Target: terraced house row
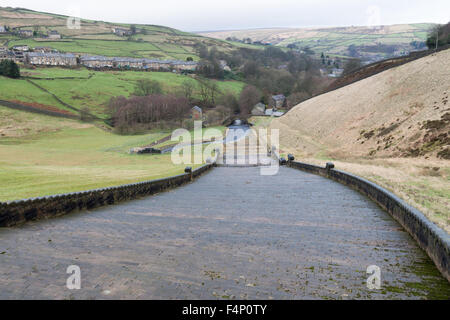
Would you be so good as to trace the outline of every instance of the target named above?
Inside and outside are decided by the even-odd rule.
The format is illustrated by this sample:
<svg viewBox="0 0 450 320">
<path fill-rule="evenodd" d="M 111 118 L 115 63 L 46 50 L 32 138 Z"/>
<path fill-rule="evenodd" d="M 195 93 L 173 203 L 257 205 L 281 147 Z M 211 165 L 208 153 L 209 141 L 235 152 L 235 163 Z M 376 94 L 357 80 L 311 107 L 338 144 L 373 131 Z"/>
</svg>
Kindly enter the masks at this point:
<svg viewBox="0 0 450 320">
<path fill-rule="evenodd" d="M 95 69 L 132 69 L 141 70 L 164 71 L 195 71 L 197 67 L 198 63 L 193 61 L 167 60 L 144 59 L 125 57 L 87 56 L 89 55 L 79 56 L 69 53 L 56 53 L 34 52 L 26 53 L 26 62 L 33 65 L 64 66 L 73 67 L 79 65 Z"/>
</svg>

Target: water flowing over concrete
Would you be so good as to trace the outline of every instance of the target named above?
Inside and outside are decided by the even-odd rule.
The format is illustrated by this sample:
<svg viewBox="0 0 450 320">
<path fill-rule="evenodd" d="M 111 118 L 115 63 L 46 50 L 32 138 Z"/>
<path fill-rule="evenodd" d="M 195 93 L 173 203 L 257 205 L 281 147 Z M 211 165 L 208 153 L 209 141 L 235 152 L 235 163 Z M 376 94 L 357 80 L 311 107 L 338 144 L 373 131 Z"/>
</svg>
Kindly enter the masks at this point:
<svg viewBox="0 0 450 320">
<path fill-rule="evenodd" d="M 193 183 L 168 192 L 118 205 L 43 221 L 29 223 L 21 227 L 0 230 L 0 299 L 22 298 L 91 299 L 125 298 L 130 299 L 339 299 L 403 299 L 450 298 L 450 285 L 440 274 L 427 256 L 390 216 L 365 197 L 354 191 L 327 179 L 282 166 L 276 176 L 260 176 L 260 168 L 216 168 Z M 81 290 L 67 290 L 66 285 L 66 268 L 72 264 L 81 267 Z M 381 268 L 381 290 L 368 290 L 366 268 L 375 264 Z"/>
</svg>

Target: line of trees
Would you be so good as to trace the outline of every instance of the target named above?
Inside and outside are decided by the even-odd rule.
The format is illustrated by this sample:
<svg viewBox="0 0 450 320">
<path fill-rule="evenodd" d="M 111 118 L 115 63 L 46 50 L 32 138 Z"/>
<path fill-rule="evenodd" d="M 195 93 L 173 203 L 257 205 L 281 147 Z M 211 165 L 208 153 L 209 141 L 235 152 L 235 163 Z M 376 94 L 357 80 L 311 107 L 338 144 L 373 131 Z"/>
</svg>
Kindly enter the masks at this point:
<svg viewBox="0 0 450 320">
<path fill-rule="evenodd" d="M 179 97 L 172 95 L 153 94 L 146 96 L 133 96 L 128 99 L 122 96 L 112 98 L 108 103 L 107 110 L 112 120 L 113 125 L 116 131 L 121 134 L 134 133 L 144 130 L 148 130 L 157 127 L 161 127 L 162 123 L 171 123 L 181 125 L 183 120 L 190 109 L 189 102 L 183 97 Z"/>
<path fill-rule="evenodd" d="M 328 84 L 327 80 L 321 77 L 320 72 L 320 61 L 315 60 L 310 54 L 303 53 L 298 50 L 285 50 L 272 46 L 268 46 L 263 49 L 259 50 L 247 48 L 241 48 L 230 53 L 219 51 L 214 47 L 209 49 L 203 45 L 196 45 L 197 52 L 201 59 L 198 71 L 201 75 L 207 78 L 226 79 L 232 79 L 244 81 L 250 84 L 261 92 L 262 96 L 262 102 L 267 103 L 271 95 L 281 93 L 290 98 L 291 105 L 297 104 L 307 99 L 324 89 Z M 235 72 L 227 72 L 222 69 L 220 62 L 221 60 L 226 61 L 227 65 Z M 247 108 L 241 108 L 244 113 Z"/>
<path fill-rule="evenodd" d="M 432 29 L 429 33 L 428 36 L 426 43 L 429 49 L 435 49 L 436 47 L 436 42 L 438 47 L 444 46 L 450 44 L 450 22 L 448 23 L 444 25 L 438 25 L 433 28 Z"/>
</svg>

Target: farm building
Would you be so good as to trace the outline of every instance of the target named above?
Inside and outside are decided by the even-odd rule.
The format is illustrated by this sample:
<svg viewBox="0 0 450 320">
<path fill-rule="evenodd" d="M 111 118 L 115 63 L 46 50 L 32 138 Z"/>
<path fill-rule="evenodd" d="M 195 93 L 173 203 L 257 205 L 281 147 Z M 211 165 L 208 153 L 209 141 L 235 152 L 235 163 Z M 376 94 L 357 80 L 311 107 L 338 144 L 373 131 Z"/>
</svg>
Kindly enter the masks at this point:
<svg viewBox="0 0 450 320">
<path fill-rule="evenodd" d="M 47 53 L 57 53 L 58 51 L 50 47 L 44 47 L 40 46 L 42 47 L 36 47 L 32 50 L 34 50 L 34 52 Z"/>
<path fill-rule="evenodd" d="M 3 60 L 7 59 L 11 59 L 11 60 L 13 59 L 13 55 L 12 52 L 11 52 L 5 47 L 0 47 L 0 61 Z"/>
<path fill-rule="evenodd" d="M 286 99 L 286 97 L 282 94 L 278 94 L 280 95 L 275 95 L 271 97 L 271 101 L 270 105 L 274 107 L 276 109 L 281 108 L 285 105 Z"/>
<path fill-rule="evenodd" d="M 169 61 L 170 66 L 175 70 L 180 71 L 195 71 L 197 67 L 198 63 L 193 61 Z"/>
<path fill-rule="evenodd" d="M 186 70 L 193 71 L 197 68 L 197 63 L 193 62 L 170 60 L 136 59 L 138 58 L 120 57 L 89 56 L 82 56 L 80 60 L 81 60 L 81 64 L 89 68 L 125 68 L 141 70 L 152 70 L 156 71 L 161 70 L 170 70 L 172 69 L 180 71 Z"/>
<path fill-rule="evenodd" d="M 265 110 L 265 114 L 266 116 L 275 117 L 280 117 L 285 114 L 284 113 L 284 112 L 277 111 L 273 109 L 267 109 Z"/>
<path fill-rule="evenodd" d="M 15 47 L 14 45 L 12 49 L 15 51 L 20 51 L 25 52 L 29 51 L 29 46 L 27 45 L 16 45 Z"/>
<path fill-rule="evenodd" d="M 143 69 L 144 67 L 144 59 L 140 59 L 123 57 L 114 57 L 116 58 L 112 58 L 113 62 L 113 67 L 116 68 L 122 68 L 139 69 Z"/>
<path fill-rule="evenodd" d="M 117 27 L 112 29 L 113 33 L 119 36 L 128 36 L 132 34 L 131 30 L 130 30 L 123 28 Z"/>
<path fill-rule="evenodd" d="M 35 65 L 59 66 L 77 66 L 77 57 L 73 54 L 67 53 L 69 54 L 55 53 L 48 53 L 32 52 L 26 54 L 26 62 Z"/>
<path fill-rule="evenodd" d="M 252 115 L 257 116 L 261 116 L 265 115 L 266 107 L 266 105 L 260 102 L 261 103 L 256 104 L 252 110 L 252 112 L 251 110 Z"/>
<path fill-rule="evenodd" d="M 31 30 L 16 30 L 15 32 L 18 36 L 23 37 L 32 37 L 33 35 L 33 31 Z"/>
<path fill-rule="evenodd" d="M 80 59 L 80 63 L 84 66 L 88 68 L 113 68 L 114 66 L 113 62 L 113 58 L 109 57 L 99 56 L 82 56 Z"/>
<path fill-rule="evenodd" d="M 0 25 L 0 33 L 6 33 L 7 31 L 6 32 L 6 27 L 2 25 Z"/>
</svg>

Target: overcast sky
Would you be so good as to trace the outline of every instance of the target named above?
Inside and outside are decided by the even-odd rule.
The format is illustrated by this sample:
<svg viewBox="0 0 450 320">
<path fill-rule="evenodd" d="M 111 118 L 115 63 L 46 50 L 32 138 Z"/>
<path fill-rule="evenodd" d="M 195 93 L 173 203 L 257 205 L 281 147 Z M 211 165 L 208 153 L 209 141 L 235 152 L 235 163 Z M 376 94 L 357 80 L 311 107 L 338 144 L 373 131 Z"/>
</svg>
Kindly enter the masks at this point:
<svg viewBox="0 0 450 320">
<path fill-rule="evenodd" d="M 450 0 L 444 0 L 338 0 L 197 0 L 83 0 L 72 1 L 50 0 L 0 0 L 0 6 L 22 7 L 40 11 L 80 16 L 84 18 L 114 22 L 153 24 L 168 26 L 187 31 L 201 31 L 277 27 L 345 26 L 356 25 L 373 25 L 380 24 L 384 25 L 405 23 L 424 22 L 447 23 L 450 19 Z"/>
</svg>

